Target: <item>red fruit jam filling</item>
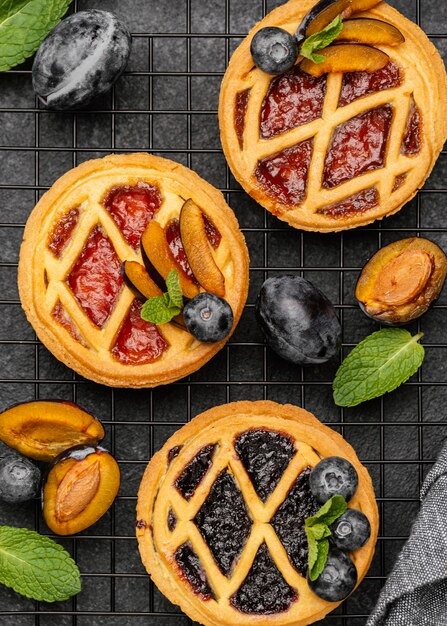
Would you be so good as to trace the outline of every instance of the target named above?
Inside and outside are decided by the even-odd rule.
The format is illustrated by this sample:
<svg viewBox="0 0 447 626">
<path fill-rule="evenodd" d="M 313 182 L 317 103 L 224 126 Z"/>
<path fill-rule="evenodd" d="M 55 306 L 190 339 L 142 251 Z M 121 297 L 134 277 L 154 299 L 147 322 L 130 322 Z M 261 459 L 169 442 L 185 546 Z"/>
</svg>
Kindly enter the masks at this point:
<svg viewBox="0 0 447 626">
<path fill-rule="evenodd" d="M 311 492 L 309 484 L 309 477 L 312 470 L 308 466 L 297 478 L 287 497 L 278 509 L 271 521 L 271 524 L 279 537 L 288 555 L 290 561 L 296 570 L 305 578 L 308 566 L 308 545 L 305 530 L 305 519 L 310 516 L 314 515 L 319 508 Z"/>
<path fill-rule="evenodd" d="M 179 454 L 182 449 L 183 446 L 176 446 L 169 450 L 168 455 L 168 464 L 169 466 L 172 462 Z"/>
<path fill-rule="evenodd" d="M 86 345 L 82 336 L 78 328 L 60 301 L 58 301 L 54 307 L 52 313 L 52 317 L 62 326 L 67 330 L 72 337 L 83 345 Z"/>
<path fill-rule="evenodd" d="M 405 182 L 407 177 L 407 173 L 403 173 L 395 177 L 395 178 L 392 191 L 394 192 L 395 191 L 399 189 Z"/>
<path fill-rule="evenodd" d="M 339 125 L 333 132 L 329 149 L 326 155 L 323 177 L 323 187 L 328 188 L 333 188 L 363 173 L 383 167 L 387 142 L 393 114 L 392 105 L 385 105 L 365 112 Z"/>
<path fill-rule="evenodd" d="M 394 63 L 390 62 L 383 68 L 375 72 L 349 72 L 344 74 L 340 95 L 339 102 L 340 107 L 344 106 L 363 96 L 399 86 L 402 80 L 402 75 L 400 69 Z"/>
<path fill-rule="evenodd" d="M 70 240 L 74 230 L 76 228 L 79 218 L 79 208 L 75 208 L 64 214 L 54 227 L 49 237 L 48 247 L 53 254 L 58 258 L 59 258 L 62 252 Z"/>
<path fill-rule="evenodd" d="M 324 207 L 318 210 L 318 213 L 335 218 L 348 216 L 366 212 L 368 210 L 377 206 L 379 199 L 379 195 L 375 186 L 361 191 L 333 204 Z"/>
<path fill-rule="evenodd" d="M 153 362 L 160 357 L 169 345 L 156 325 L 143 320 L 140 315 L 142 304 L 139 300 L 135 299 L 132 304 L 128 314 L 121 327 L 114 346 L 111 351 L 113 356 L 124 365 L 141 365 Z"/>
<path fill-rule="evenodd" d="M 243 496 L 233 476 L 227 470 L 223 470 L 214 483 L 207 498 L 195 517 L 194 521 L 204 539 L 211 551 L 218 566 L 226 577 L 230 575 L 242 552 L 251 531 L 252 521 L 248 513 Z"/>
<path fill-rule="evenodd" d="M 274 614 L 287 611 L 298 598 L 297 591 L 289 586 L 270 555 L 267 545 L 263 542 L 257 553 L 252 566 L 246 578 L 239 589 L 230 599 L 231 604 L 242 613 L 262 615 Z"/>
<path fill-rule="evenodd" d="M 162 204 L 162 197 L 158 187 L 142 181 L 133 186 L 120 186 L 110 189 L 107 193 L 103 201 L 104 205 L 121 231 L 126 240 L 134 249 L 138 248 L 141 237 L 147 225 Z"/>
<path fill-rule="evenodd" d="M 221 234 L 215 225 L 212 221 L 206 214 L 202 213 L 204 221 L 206 235 L 211 246 L 215 249 L 219 247 L 221 240 Z"/>
<path fill-rule="evenodd" d="M 186 542 L 177 549 L 174 555 L 175 560 L 181 571 L 182 575 L 188 582 L 195 593 L 200 596 L 202 600 L 209 600 L 215 598 L 205 571 L 198 556 L 194 551 L 190 543 Z"/>
<path fill-rule="evenodd" d="M 321 117 L 326 90 L 326 76 L 316 78 L 302 71 L 297 65 L 291 69 L 272 79 L 261 108 L 260 131 L 261 138 L 266 139 L 302 125 Z"/>
<path fill-rule="evenodd" d="M 170 220 L 165 229 L 166 238 L 174 259 L 179 267 L 190 280 L 197 284 L 197 282 L 190 266 L 184 250 L 180 234 L 179 220 L 176 217 Z"/>
<path fill-rule="evenodd" d="M 415 103 L 413 97 L 412 99 L 411 106 L 403 138 L 401 149 L 401 154 L 408 156 L 413 156 L 419 153 L 421 149 L 422 123 L 420 110 Z"/>
<path fill-rule="evenodd" d="M 311 159 L 313 147 L 313 139 L 308 139 L 276 154 L 259 161 L 255 172 L 256 178 L 267 194 L 282 203 L 296 205 L 302 202 L 306 194 L 308 171 Z"/>
<path fill-rule="evenodd" d="M 246 90 L 238 93 L 236 96 L 235 114 L 234 123 L 236 133 L 239 143 L 240 148 L 244 147 L 243 146 L 243 135 L 245 127 L 245 118 L 251 89 Z"/>
<path fill-rule="evenodd" d="M 176 480 L 174 484 L 177 489 L 184 498 L 189 501 L 194 494 L 197 487 L 208 471 L 212 464 L 213 458 L 217 445 L 207 445 L 201 449 L 198 453 L 185 467 L 180 475 Z"/>
<path fill-rule="evenodd" d="M 259 497 L 264 503 L 274 491 L 289 463 L 296 451 L 292 440 L 288 437 L 277 432 L 266 430 L 252 430 L 241 434 L 235 441 L 235 449 L 243 464 Z"/>
<path fill-rule="evenodd" d="M 67 282 L 79 303 L 93 323 L 101 328 L 109 317 L 112 311 L 122 287 L 123 281 L 121 273 L 121 263 L 110 240 L 103 232 L 101 227 L 97 226 L 91 232 L 78 259 L 75 263 L 68 277 Z"/>
</svg>

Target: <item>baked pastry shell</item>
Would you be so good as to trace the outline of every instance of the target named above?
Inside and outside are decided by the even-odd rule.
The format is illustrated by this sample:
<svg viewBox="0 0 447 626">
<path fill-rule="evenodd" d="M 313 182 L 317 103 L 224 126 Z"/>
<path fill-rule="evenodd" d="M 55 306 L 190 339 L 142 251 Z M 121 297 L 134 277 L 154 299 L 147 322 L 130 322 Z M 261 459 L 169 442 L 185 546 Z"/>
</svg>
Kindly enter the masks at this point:
<svg viewBox="0 0 447 626">
<path fill-rule="evenodd" d="M 63 175 L 42 197 L 28 218 L 21 247 L 18 271 L 18 286 L 22 306 L 39 339 L 57 359 L 86 378 L 98 383 L 115 387 L 152 387 L 173 382 L 195 372 L 213 357 L 225 345 L 235 328 L 243 311 L 248 292 L 249 270 L 248 251 L 236 217 L 219 191 L 191 170 L 178 163 L 146 153 L 136 153 L 125 155 L 110 155 L 104 158 L 87 161 Z M 148 364 L 124 365 L 112 357 L 111 353 L 100 349 L 98 355 L 71 337 L 67 331 L 55 321 L 44 305 L 44 281 L 42 268 L 43 238 L 49 234 L 55 209 L 59 204 L 63 207 L 67 193 L 74 189 L 82 198 L 82 186 L 86 180 L 90 184 L 103 176 L 111 179 L 110 188 L 115 184 L 128 184 L 128 178 L 132 181 L 144 180 L 158 184 L 163 192 L 164 181 L 172 183 L 179 192 L 183 192 L 206 210 L 222 234 L 222 240 L 227 237 L 231 246 L 231 259 L 234 265 L 233 276 L 227 297 L 233 309 L 234 323 L 231 333 L 224 341 L 213 343 L 198 343 L 192 336 L 170 324 L 161 327 L 164 334 L 169 332 L 168 342 L 173 346 L 181 342 L 180 348 L 170 357 L 170 347 L 159 360 Z M 122 235 L 114 236 L 121 239 L 119 246 L 127 246 Z M 129 307 L 133 297 L 128 289 L 127 299 Z M 118 183 L 113 182 L 114 171 L 118 172 L 117 177 Z M 91 323 L 87 319 L 83 322 L 89 327 Z"/>
<path fill-rule="evenodd" d="M 331 122 L 332 113 L 325 119 L 328 106 L 336 108 L 342 77 L 340 73 L 328 74 L 328 90 L 331 94 L 326 100 L 321 123 L 317 120 L 265 140 L 259 138 L 260 114 L 263 99 L 272 77 L 255 68 L 250 52 L 251 39 L 259 29 L 269 26 L 281 27 L 293 33 L 306 13 L 315 5 L 315 0 L 291 0 L 275 9 L 254 27 L 236 50 L 231 58 L 222 83 L 219 102 L 219 122 L 222 146 L 232 173 L 249 195 L 266 209 L 293 227 L 308 231 L 333 232 L 358 227 L 394 214 L 413 198 L 430 174 L 447 138 L 447 77 L 444 64 L 436 48 L 421 29 L 385 2 L 359 15 L 386 21 L 397 27 L 405 37 L 405 42 L 397 47 L 380 46 L 403 71 L 404 79 L 400 86 L 358 98 L 344 107 L 339 107 Z M 314 141 L 314 152 L 310 167 L 321 170 L 333 127 L 367 110 L 391 102 L 394 110 L 391 133 L 388 142 L 389 157 L 386 167 L 364 173 L 330 190 L 322 188 L 320 176 L 311 185 L 309 177 L 306 199 L 299 205 L 284 204 L 267 195 L 257 182 L 254 173 L 258 160 L 269 156 L 312 136 L 314 131 L 318 131 L 318 141 Z M 418 155 L 406 157 L 399 155 L 400 141 L 392 138 L 394 124 L 403 130 L 408 115 L 412 93 L 422 113 L 422 149 Z M 318 209 L 339 201 L 372 186 L 377 186 L 380 196 L 378 205 L 366 211 L 334 217 L 317 213 Z M 251 87 L 250 99 L 256 100 L 251 109 L 249 104 L 245 120 L 244 143 L 241 151 L 234 124 L 236 94 Z M 393 191 L 395 177 L 408 171 L 404 185 Z"/>
<path fill-rule="evenodd" d="M 378 511 L 370 475 L 346 440 L 307 411 L 292 405 L 283 405 L 269 401 L 243 401 L 223 405 L 208 410 L 196 417 L 176 432 L 153 457 L 146 469 L 139 489 L 137 508 L 137 535 L 141 557 L 146 568 L 153 581 L 162 593 L 173 603 L 178 605 L 192 619 L 206 626 L 235 626 L 241 624 L 288 626 L 305 626 L 321 619 L 340 604 L 327 602 L 313 594 L 303 577 L 298 588 L 299 598 L 289 611 L 270 615 L 254 615 L 244 614 L 231 607 L 227 601 L 216 605 L 214 600 L 204 601 L 194 594 L 178 572 L 165 534 L 156 532 L 160 528 L 165 527 L 169 506 L 168 490 L 175 490 L 173 484 L 163 486 L 168 470 L 171 476 L 179 474 L 187 463 L 204 445 L 252 428 L 265 428 L 284 432 L 309 446 L 323 457 L 337 455 L 348 459 L 358 471 L 359 483 L 357 492 L 349 506 L 361 509 L 369 519 L 371 526 L 371 537 L 364 546 L 351 555 L 357 568 L 359 585 L 369 569 L 374 553 L 379 527 Z M 281 568 L 291 567 L 285 551 L 277 549 L 272 555 Z M 208 473 L 197 488 L 196 493 L 202 490 L 202 498 L 206 497 L 212 485 L 206 480 Z M 179 445 L 184 447 L 169 466 L 168 452 Z M 241 472 L 238 476 L 238 482 L 245 484 L 245 491 L 250 490 L 250 479 Z M 316 464 L 320 458 L 315 454 L 310 464 Z M 275 498 L 276 490 L 270 498 Z"/>
</svg>

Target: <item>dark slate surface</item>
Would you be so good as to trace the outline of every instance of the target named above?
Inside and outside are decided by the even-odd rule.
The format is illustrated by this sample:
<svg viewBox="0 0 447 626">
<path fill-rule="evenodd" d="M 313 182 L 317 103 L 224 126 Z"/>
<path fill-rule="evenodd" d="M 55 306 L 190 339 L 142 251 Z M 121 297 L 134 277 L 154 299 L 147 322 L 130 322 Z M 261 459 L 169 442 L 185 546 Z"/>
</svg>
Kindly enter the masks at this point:
<svg viewBox="0 0 447 626">
<path fill-rule="evenodd" d="M 267 214 L 243 193 L 227 171 L 222 153 L 206 152 L 220 148 L 215 110 L 227 55 L 241 40 L 237 36 L 230 38 L 227 52 L 224 38 L 213 37 L 213 33 L 226 33 L 225 0 L 191 0 L 187 11 L 187 0 L 79 0 L 78 8 L 103 8 L 115 11 L 135 33 L 155 35 L 135 37 L 129 71 L 117 84 L 113 101 L 117 110 L 133 109 L 134 113 L 116 113 L 113 136 L 110 112 L 113 97 L 107 94 L 89 107 L 106 113 L 7 112 L 10 108 L 24 109 L 35 106 L 29 73 L 0 74 L 0 330 L 0 408 L 35 397 L 74 399 L 105 421 L 108 433 L 107 442 L 120 462 L 123 478 L 120 494 L 113 511 L 77 539 L 61 540 L 76 558 L 84 575 L 84 589 L 76 600 L 52 606 L 42 605 L 38 622 L 31 613 L 38 606 L 0 586 L 0 611 L 12 612 L 7 617 L 0 615 L 0 624 L 11 626 L 101 626 L 153 625 L 182 626 L 189 623 L 157 590 L 152 589 L 141 565 L 134 536 L 134 507 L 139 481 L 149 457 L 177 427 L 171 422 L 181 422 L 209 407 L 229 400 L 266 398 L 303 405 L 346 436 L 371 471 L 382 508 L 381 538 L 369 576 L 358 591 L 324 625 L 362 626 L 416 514 L 419 485 L 447 434 L 444 418 L 447 388 L 436 383 L 445 383 L 445 311 L 437 308 L 419 323 L 430 345 L 420 377 L 423 386 L 406 386 L 384 398 L 342 412 L 332 403 L 330 385 L 338 362 L 304 370 L 291 367 L 263 347 L 261 334 L 254 323 L 252 307 L 247 309 L 229 347 L 192 377 L 189 388 L 183 383 L 152 391 L 112 391 L 77 378 L 39 345 L 19 306 L 16 282 L 16 266 L 23 225 L 39 194 L 74 164 L 116 148 L 150 150 L 190 165 L 216 186 L 236 190 L 227 196 L 244 229 L 274 228 L 269 232 L 245 230 L 252 266 L 249 302 L 252 306 L 264 277 L 263 265 L 278 268 L 268 276 L 303 266 L 305 276 L 318 284 L 337 305 L 354 305 L 353 291 L 359 268 L 380 245 L 419 231 L 447 248 L 447 233 L 441 189 L 445 188 L 447 157 L 442 154 L 423 194 L 396 216 L 385 220 L 379 233 L 375 227 L 337 235 L 301 234 Z M 430 32 L 443 57 L 447 58 L 447 39 L 438 36 L 447 33 L 447 4 L 433 0 L 395 0 L 391 3 Z M 228 0 L 229 32 L 241 35 L 262 16 L 263 0 Z M 18 506 L 0 505 L 0 523 L 26 526 L 47 533 L 37 502 Z M 345 344 L 355 343 L 377 327 L 356 308 L 341 309 Z M 155 73 L 192 72 L 189 98 L 187 77 L 175 75 L 135 75 L 150 70 Z M 155 34 L 185 33 L 189 30 L 207 37 L 177 38 Z M 188 146 L 188 109 L 205 113 L 190 115 L 190 142 Z M 39 154 L 22 148 L 46 147 Z M 281 3 L 267 0 L 267 10 Z M 211 78 L 199 74 L 204 72 L 219 73 Z M 75 144 L 80 149 L 74 156 L 70 149 Z M 206 151 L 188 153 L 188 147 Z M 439 301 L 447 304 L 447 291 Z M 152 106 L 154 115 L 144 113 Z"/>
</svg>

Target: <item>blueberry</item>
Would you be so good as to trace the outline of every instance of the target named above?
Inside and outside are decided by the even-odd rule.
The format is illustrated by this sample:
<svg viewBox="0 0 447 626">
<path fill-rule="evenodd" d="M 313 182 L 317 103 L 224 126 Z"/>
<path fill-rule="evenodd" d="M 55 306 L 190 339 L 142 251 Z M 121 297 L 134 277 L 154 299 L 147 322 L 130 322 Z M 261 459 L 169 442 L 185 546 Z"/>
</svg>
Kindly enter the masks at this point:
<svg viewBox="0 0 447 626">
<path fill-rule="evenodd" d="M 280 356 L 286 360 L 299 365 L 325 363 L 338 352 L 341 341 L 341 327 L 333 306 L 323 293 L 308 281 L 296 275 L 285 275 L 280 277 L 270 278 L 264 282 L 256 302 L 256 316 L 269 346 Z"/>
<path fill-rule="evenodd" d="M 298 46 L 295 37 L 283 29 L 276 27 L 265 27 L 256 32 L 252 39 L 250 49 L 253 60 L 257 67 L 263 71 L 270 74 L 279 74 L 291 68 L 296 62 L 298 55 Z"/>
<path fill-rule="evenodd" d="M 316 581 L 308 580 L 309 586 L 314 593 L 323 599 L 330 602 L 339 602 L 346 598 L 353 590 L 357 583 L 357 571 L 352 559 L 339 549 L 335 548 L 329 551 L 327 562 L 321 574 Z"/>
<path fill-rule="evenodd" d="M 368 518 L 360 511 L 356 509 L 347 509 L 345 513 L 338 518 L 331 526 L 330 529 L 332 534 L 331 539 L 334 545 L 341 550 L 350 551 L 356 550 L 364 545 L 369 539 L 371 532 L 370 524 Z"/>
<path fill-rule="evenodd" d="M 112 85 L 126 67 L 131 47 L 131 36 L 125 25 L 120 22 L 113 14 L 105 11 L 92 9 L 76 13 L 61 21 L 42 43 L 35 57 L 32 70 L 33 87 L 39 98 L 48 108 L 61 109 L 69 109 L 85 104 L 92 98 L 111 89 Z"/>
<path fill-rule="evenodd" d="M 39 489 L 41 478 L 41 474 L 39 468 L 27 459 L 15 453 L 6 454 L 0 458 L 0 499 L 6 502 L 15 503 L 23 502 L 34 498 L 37 494 Z"/>
<path fill-rule="evenodd" d="M 344 458 L 333 456 L 324 459 L 315 466 L 311 472 L 309 482 L 312 493 L 319 504 L 323 504 L 334 495 L 342 495 L 347 502 L 352 498 L 357 489 L 358 483 L 358 475 L 356 470 L 352 464 Z"/>
<path fill-rule="evenodd" d="M 191 299 L 184 308 L 183 313 L 184 320 L 187 327 L 191 334 L 200 341 L 205 342 L 217 342 L 222 340 L 227 337 L 231 330 L 233 325 L 233 313 L 230 305 L 223 299 L 211 293 L 204 292 Z"/>
</svg>

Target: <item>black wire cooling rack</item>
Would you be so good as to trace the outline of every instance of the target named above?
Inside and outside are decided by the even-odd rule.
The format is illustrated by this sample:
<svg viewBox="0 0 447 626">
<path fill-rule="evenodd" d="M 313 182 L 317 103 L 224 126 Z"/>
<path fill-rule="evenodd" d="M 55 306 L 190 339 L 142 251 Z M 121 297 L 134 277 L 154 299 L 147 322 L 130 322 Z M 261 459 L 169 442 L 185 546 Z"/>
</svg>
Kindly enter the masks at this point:
<svg viewBox="0 0 447 626">
<path fill-rule="evenodd" d="M 0 409 L 24 400 L 54 398 L 77 401 L 104 421 L 109 435 L 106 442 L 119 461 L 123 479 L 119 496 L 112 510 L 92 528 L 78 536 L 61 541 L 77 560 L 83 575 L 83 591 L 76 599 L 55 605 L 38 604 L 0 587 L 0 624 L 7 626 L 183 625 L 192 623 L 152 587 L 139 559 L 134 531 L 136 495 L 140 479 L 150 455 L 183 423 L 210 406 L 240 399 L 268 399 L 302 405 L 349 440 L 372 474 L 381 513 L 381 524 L 376 555 L 369 574 L 355 594 L 321 624 L 340 626 L 363 626 L 417 514 L 419 488 L 447 433 L 444 411 L 447 399 L 445 326 L 447 298 L 444 294 L 432 311 L 411 329 L 425 331 L 426 361 L 417 375 L 395 393 L 352 409 L 340 410 L 333 405 L 330 385 L 339 362 L 303 369 L 287 365 L 266 348 L 253 316 L 254 300 L 265 277 L 295 271 L 315 282 L 334 302 L 344 326 L 343 354 L 378 326 L 360 313 L 352 292 L 361 267 L 380 246 L 400 238 L 415 235 L 428 236 L 447 250 L 447 229 L 444 216 L 447 169 L 446 151 L 442 153 L 430 180 L 411 203 L 396 216 L 355 231 L 333 235 L 296 232 L 274 218 L 248 198 L 231 176 L 220 148 L 216 113 L 219 87 L 229 56 L 251 26 L 280 1 L 238 0 L 78 0 L 73 9 L 100 8 L 115 11 L 133 31 L 133 51 L 129 67 L 110 94 L 92 104 L 88 110 L 62 114 L 41 109 L 31 88 L 31 62 L 0 77 Z M 238 217 L 251 253 L 251 280 L 249 300 L 237 331 L 227 347 L 198 373 L 166 388 L 140 391 L 115 390 L 91 384 L 61 365 L 40 345 L 21 311 L 16 284 L 18 252 L 26 218 L 39 197 L 62 173 L 83 161 L 112 152 L 127 152 L 148 150 L 186 164 L 222 190 Z M 447 52 L 447 7 L 435 0 L 394 0 L 390 2 L 425 29 L 442 54 Z M 30 527 L 47 534 L 38 502 L 14 507 L 1 504 L 0 523 Z"/>
</svg>

